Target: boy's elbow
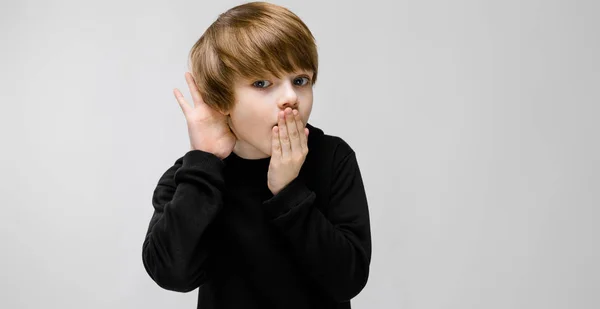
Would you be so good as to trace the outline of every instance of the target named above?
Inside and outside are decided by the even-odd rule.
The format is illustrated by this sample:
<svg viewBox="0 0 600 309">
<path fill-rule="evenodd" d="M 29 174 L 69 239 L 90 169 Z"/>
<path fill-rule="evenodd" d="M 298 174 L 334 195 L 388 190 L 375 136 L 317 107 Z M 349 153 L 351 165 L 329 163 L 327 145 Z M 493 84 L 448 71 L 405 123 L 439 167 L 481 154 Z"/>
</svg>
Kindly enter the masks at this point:
<svg viewBox="0 0 600 309">
<path fill-rule="evenodd" d="M 163 259 L 154 254 L 152 254 L 145 242 L 142 256 L 142 260 L 145 270 L 154 282 L 162 288 L 167 290 L 185 293 L 192 291 L 200 286 L 206 279 L 206 274 L 201 267 L 196 272 L 180 267 L 174 267 L 173 264 L 168 265 L 164 263 Z"/>
<path fill-rule="evenodd" d="M 194 290 L 200 286 L 206 280 L 204 272 L 197 277 L 190 276 L 191 274 L 177 269 L 165 267 L 155 267 L 151 269 L 144 260 L 144 265 L 147 272 L 154 282 L 159 286 L 164 289 L 177 292 L 186 293 Z"/>
<path fill-rule="evenodd" d="M 356 296 L 363 290 L 367 283 L 369 275 L 369 262 L 365 262 L 359 267 L 352 271 L 343 271 L 344 275 L 339 274 L 333 277 L 329 276 L 329 280 L 322 280 L 323 283 L 328 282 L 323 287 L 326 294 L 328 294 L 331 299 L 338 303 L 348 302 L 349 301 Z"/>
<path fill-rule="evenodd" d="M 367 279 L 366 277 L 359 280 L 351 280 L 345 284 L 341 284 L 334 287 L 330 290 L 330 295 L 336 302 L 340 303 L 347 302 L 358 295 L 364 288 L 366 285 Z"/>
<path fill-rule="evenodd" d="M 170 275 L 160 276 L 155 279 L 154 280 L 161 288 L 172 291 L 184 293 L 187 293 L 194 290 L 200 286 L 203 281 L 190 281 L 187 277 L 183 276 L 175 276 L 168 274 Z"/>
</svg>

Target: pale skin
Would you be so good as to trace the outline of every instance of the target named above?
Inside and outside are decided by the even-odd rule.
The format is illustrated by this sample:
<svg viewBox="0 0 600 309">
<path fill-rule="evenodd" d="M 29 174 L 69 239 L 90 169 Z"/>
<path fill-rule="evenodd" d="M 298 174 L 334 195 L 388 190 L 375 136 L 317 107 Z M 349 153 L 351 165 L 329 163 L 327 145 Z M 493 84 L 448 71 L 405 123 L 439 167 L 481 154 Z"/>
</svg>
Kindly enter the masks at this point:
<svg viewBox="0 0 600 309">
<path fill-rule="evenodd" d="M 271 128 L 271 136 L 270 163 L 267 178 L 267 184 L 269 189 L 275 196 L 297 177 L 308 153 L 307 137 L 309 133 L 302 118 L 307 118 L 312 106 L 312 87 L 294 87 L 285 81 L 280 88 L 274 87 L 267 96 L 281 98 L 276 105 L 279 110 L 277 114 L 277 125 Z M 174 94 L 186 118 L 190 140 L 191 148 L 210 152 L 222 159 L 230 155 L 236 145 L 236 137 L 233 133 L 226 113 L 214 110 L 205 104 L 190 73 L 186 72 L 185 77 L 194 102 L 194 108 L 190 107 L 179 90 L 174 88 Z M 268 102 L 261 92 L 259 99 L 261 103 Z M 297 106 L 303 106 L 303 114 L 298 111 Z M 277 93 L 284 93 L 279 97 Z M 282 92 L 276 92 L 279 88 Z M 296 108 L 291 108 L 289 104 Z"/>
<path fill-rule="evenodd" d="M 306 124 L 309 118 L 313 101 L 312 72 L 300 70 L 293 72 L 283 73 L 278 77 L 268 74 L 259 78 L 234 78 L 231 85 L 235 95 L 235 103 L 229 111 L 230 120 L 229 124 L 237 139 L 234 149 L 235 154 L 245 159 L 256 159 L 267 158 L 271 157 L 272 141 L 272 128 L 279 125 L 279 114 L 287 108 L 298 110 L 303 123 Z"/>
<path fill-rule="evenodd" d="M 194 105 L 191 108 L 179 90 L 176 87 L 173 92 L 184 114 L 188 128 L 191 150 L 201 150 L 212 153 L 221 159 L 223 159 L 231 153 L 236 143 L 236 138 L 229 127 L 227 121 L 227 115 L 209 107 L 203 100 L 201 95 L 196 86 L 192 74 L 185 72 L 185 78 L 191 93 Z"/>
<path fill-rule="evenodd" d="M 308 135 L 308 128 L 305 128 L 297 110 L 289 108 L 279 113 L 279 121 L 278 126 L 274 126 L 272 130 L 272 152 L 268 174 L 268 187 L 275 196 L 279 192 L 286 186 L 297 177 L 308 153 L 307 139 Z"/>
</svg>

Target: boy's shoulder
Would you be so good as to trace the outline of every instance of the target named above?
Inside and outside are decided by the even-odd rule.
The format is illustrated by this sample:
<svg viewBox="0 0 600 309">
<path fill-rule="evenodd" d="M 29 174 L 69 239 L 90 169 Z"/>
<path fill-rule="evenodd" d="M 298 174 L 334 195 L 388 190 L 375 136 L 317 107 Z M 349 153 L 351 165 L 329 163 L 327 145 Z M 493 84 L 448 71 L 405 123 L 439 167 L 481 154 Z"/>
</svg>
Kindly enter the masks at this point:
<svg viewBox="0 0 600 309">
<path fill-rule="evenodd" d="M 324 156 L 329 158 L 333 163 L 340 162 L 349 155 L 354 153 L 353 148 L 342 137 L 335 135 L 325 133 L 322 129 L 307 122 L 306 126 L 309 130 L 308 145 L 310 155 L 312 148 L 314 153 L 320 157 Z"/>
<path fill-rule="evenodd" d="M 333 134 L 327 134 L 322 129 L 307 123 L 306 127 L 309 128 L 308 145 L 309 151 L 300 173 L 305 180 L 309 188 L 318 192 L 318 195 L 329 196 L 332 183 L 335 179 L 342 179 L 346 176 L 351 175 L 356 167 L 356 156 L 354 151 L 348 142 L 341 137 Z"/>
</svg>

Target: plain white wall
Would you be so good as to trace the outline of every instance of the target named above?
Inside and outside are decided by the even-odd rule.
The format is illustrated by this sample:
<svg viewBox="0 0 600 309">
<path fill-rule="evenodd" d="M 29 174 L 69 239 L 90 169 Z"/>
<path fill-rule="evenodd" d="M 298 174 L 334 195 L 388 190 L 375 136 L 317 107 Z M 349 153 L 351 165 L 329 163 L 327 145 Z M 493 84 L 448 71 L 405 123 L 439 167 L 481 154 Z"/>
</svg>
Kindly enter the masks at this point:
<svg viewBox="0 0 600 309">
<path fill-rule="evenodd" d="M 600 91 L 600 4 L 596 1 L 276 1 L 300 15 L 316 36 L 321 62 L 311 123 L 348 141 L 357 153 L 370 204 L 373 244 L 371 274 L 367 287 L 352 302 L 354 308 L 600 308 L 600 226 L 600 147 L 599 143 Z M 197 291 L 185 294 L 163 290 L 150 279 L 142 266 L 141 247 L 152 212 L 151 195 L 161 174 L 189 149 L 186 122 L 171 90 L 178 88 L 190 99 L 184 77 L 189 49 L 217 16 L 240 1 L 2 1 L 0 8 L 0 93 L 2 233 L 0 308 L 196 308 Z"/>
</svg>

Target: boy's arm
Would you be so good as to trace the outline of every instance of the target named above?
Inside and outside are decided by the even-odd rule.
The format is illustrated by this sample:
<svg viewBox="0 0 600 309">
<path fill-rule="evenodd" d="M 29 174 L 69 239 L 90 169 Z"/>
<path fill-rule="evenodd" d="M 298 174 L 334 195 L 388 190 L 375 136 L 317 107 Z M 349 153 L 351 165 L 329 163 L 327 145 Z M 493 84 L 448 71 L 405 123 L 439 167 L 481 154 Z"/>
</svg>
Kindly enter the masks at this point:
<svg viewBox="0 0 600 309">
<path fill-rule="evenodd" d="M 299 263 L 303 265 L 305 270 L 329 296 L 339 302 L 348 301 L 358 294 L 365 286 L 368 278 L 371 255 L 371 238 L 368 205 L 361 175 L 355 154 L 348 146 L 346 151 L 333 173 L 331 197 L 329 204 L 318 207 L 314 204 L 316 196 L 298 177 L 276 195 L 262 204 L 272 223 L 278 227 L 289 243 Z M 318 208 L 326 209 L 327 217 Z"/>
<path fill-rule="evenodd" d="M 159 180 L 153 194 L 152 202 L 154 210 L 142 248 L 143 265 L 151 278 L 164 289 L 181 292 L 189 292 L 200 286 L 207 278 L 205 267 L 209 253 L 208 249 L 210 238 L 207 234 L 207 228 L 222 207 L 222 196 L 224 188 L 223 161 L 211 153 L 198 150 L 191 150 L 175 162 L 173 166 L 166 171 Z"/>
</svg>

